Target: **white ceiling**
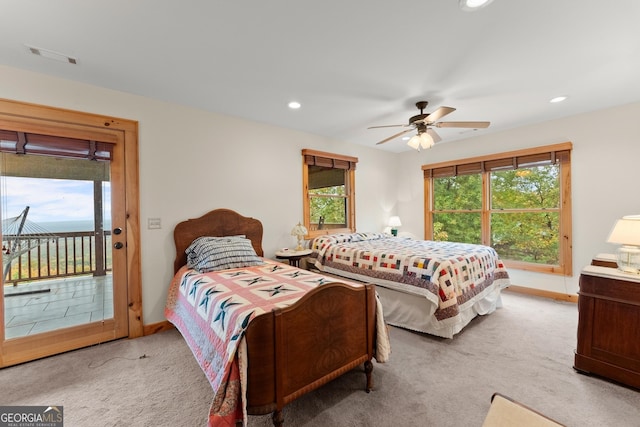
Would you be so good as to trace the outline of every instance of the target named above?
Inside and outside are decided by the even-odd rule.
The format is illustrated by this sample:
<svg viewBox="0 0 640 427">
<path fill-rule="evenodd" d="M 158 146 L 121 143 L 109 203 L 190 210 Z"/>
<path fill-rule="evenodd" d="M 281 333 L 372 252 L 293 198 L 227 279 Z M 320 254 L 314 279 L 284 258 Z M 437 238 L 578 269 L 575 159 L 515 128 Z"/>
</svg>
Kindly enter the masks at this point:
<svg viewBox="0 0 640 427">
<path fill-rule="evenodd" d="M 327 0 L 323 1 L 249 0 L 0 0 L 0 63 L 104 87 L 312 133 L 334 139 L 395 152 L 410 150 L 400 138 L 379 146 L 375 143 L 403 128 L 366 130 L 369 126 L 407 123 L 409 117 L 418 113 L 414 102 L 428 100 L 428 113 L 443 105 L 458 109 L 443 120 L 464 121 L 492 121 L 489 129 L 437 129 L 444 143 L 585 112 L 640 101 L 640 0 L 549 0 L 495 0 L 489 7 L 473 12 L 460 11 L 457 0 Z M 76 66 L 32 55 L 28 46 L 51 50 L 77 58 Z M 303 104 L 300 110 L 290 110 L 286 104 L 294 99 Z M 567 94 L 567 101 L 551 105 L 550 98 Z"/>
</svg>

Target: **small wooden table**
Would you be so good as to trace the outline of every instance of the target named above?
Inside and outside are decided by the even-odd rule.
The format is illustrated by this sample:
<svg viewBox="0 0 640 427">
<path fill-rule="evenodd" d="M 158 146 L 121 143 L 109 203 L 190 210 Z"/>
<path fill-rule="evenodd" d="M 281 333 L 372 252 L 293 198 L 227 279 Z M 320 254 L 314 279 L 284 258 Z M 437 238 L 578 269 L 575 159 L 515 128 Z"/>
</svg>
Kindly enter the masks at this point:
<svg viewBox="0 0 640 427">
<path fill-rule="evenodd" d="M 284 259 L 288 260 L 291 266 L 299 267 L 300 259 L 312 253 L 312 249 L 304 249 L 299 251 L 288 249 L 290 250 L 280 250 L 275 253 L 277 259 Z"/>
</svg>

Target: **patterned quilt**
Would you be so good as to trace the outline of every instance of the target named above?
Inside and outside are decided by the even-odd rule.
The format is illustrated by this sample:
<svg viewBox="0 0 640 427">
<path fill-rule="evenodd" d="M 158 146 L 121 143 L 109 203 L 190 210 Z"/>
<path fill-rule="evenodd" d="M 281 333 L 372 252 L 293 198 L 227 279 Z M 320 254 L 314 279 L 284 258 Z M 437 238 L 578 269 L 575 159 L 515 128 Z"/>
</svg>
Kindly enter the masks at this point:
<svg viewBox="0 0 640 427">
<path fill-rule="evenodd" d="M 509 286 L 510 280 L 504 265 L 493 248 L 481 245 L 415 240 L 390 236 L 382 233 L 353 233 L 322 236 L 314 239 L 311 248 L 316 267 L 321 270 L 340 275 L 346 273 L 348 277 L 369 281 L 375 284 L 410 293 L 424 296 L 434 304 L 434 314 L 438 322 L 454 321 L 461 311 L 483 296 L 485 292 L 496 287 L 500 289 Z"/>
<path fill-rule="evenodd" d="M 310 290 L 323 284 L 336 281 L 325 276 L 280 263 L 265 259 L 265 265 L 203 273 L 183 267 L 174 277 L 171 283 L 165 308 L 165 316 L 182 334 L 214 390 L 214 396 L 208 420 L 208 426 L 235 426 L 236 420 L 244 419 L 241 397 L 244 385 L 240 379 L 246 366 L 239 366 L 237 354 L 245 331 L 251 319 L 272 309 L 288 306 L 294 303 Z M 378 327 L 376 361 L 383 362 L 388 357 L 389 345 L 386 329 Z M 382 309 L 378 307 L 379 326 L 382 321 Z M 383 335 L 379 329 L 384 329 Z"/>
</svg>

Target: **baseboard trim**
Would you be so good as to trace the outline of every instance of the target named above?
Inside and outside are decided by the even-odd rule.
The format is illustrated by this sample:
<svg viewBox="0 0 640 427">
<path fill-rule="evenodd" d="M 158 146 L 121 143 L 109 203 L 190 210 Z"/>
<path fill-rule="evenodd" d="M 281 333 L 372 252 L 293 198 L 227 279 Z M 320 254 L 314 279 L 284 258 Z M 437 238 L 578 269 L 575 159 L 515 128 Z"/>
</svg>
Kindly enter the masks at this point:
<svg viewBox="0 0 640 427">
<path fill-rule="evenodd" d="M 566 294 L 543 290 L 526 287 L 512 285 L 504 290 L 508 291 L 547 298 L 562 301 L 576 303 L 578 302 L 578 295 Z"/>
<path fill-rule="evenodd" d="M 174 329 L 174 325 L 169 322 L 170 321 L 164 321 L 143 326 L 143 330 L 144 336 L 150 335 L 161 332 L 169 330 Z"/>
</svg>

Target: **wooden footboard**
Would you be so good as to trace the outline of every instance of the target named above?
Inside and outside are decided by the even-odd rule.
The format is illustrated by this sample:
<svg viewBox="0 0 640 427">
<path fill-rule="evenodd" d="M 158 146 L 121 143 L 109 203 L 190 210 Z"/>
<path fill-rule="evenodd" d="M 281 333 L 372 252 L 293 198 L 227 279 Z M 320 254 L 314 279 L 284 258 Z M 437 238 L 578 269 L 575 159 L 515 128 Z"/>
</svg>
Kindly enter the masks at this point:
<svg viewBox="0 0 640 427">
<path fill-rule="evenodd" d="M 371 373 L 375 335 L 376 313 L 375 287 L 371 285 L 355 287 L 340 283 L 324 284 L 310 292 L 291 307 L 275 310 L 257 317 L 251 322 L 246 332 L 248 366 L 247 377 L 247 410 L 249 414 L 265 414 L 273 412 L 274 425 L 279 426 L 283 423 L 281 410 L 285 405 L 306 393 L 319 387 L 361 364 L 365 363 L 366 383 L 366 392 L 372 388 Z"/>
</svg>

